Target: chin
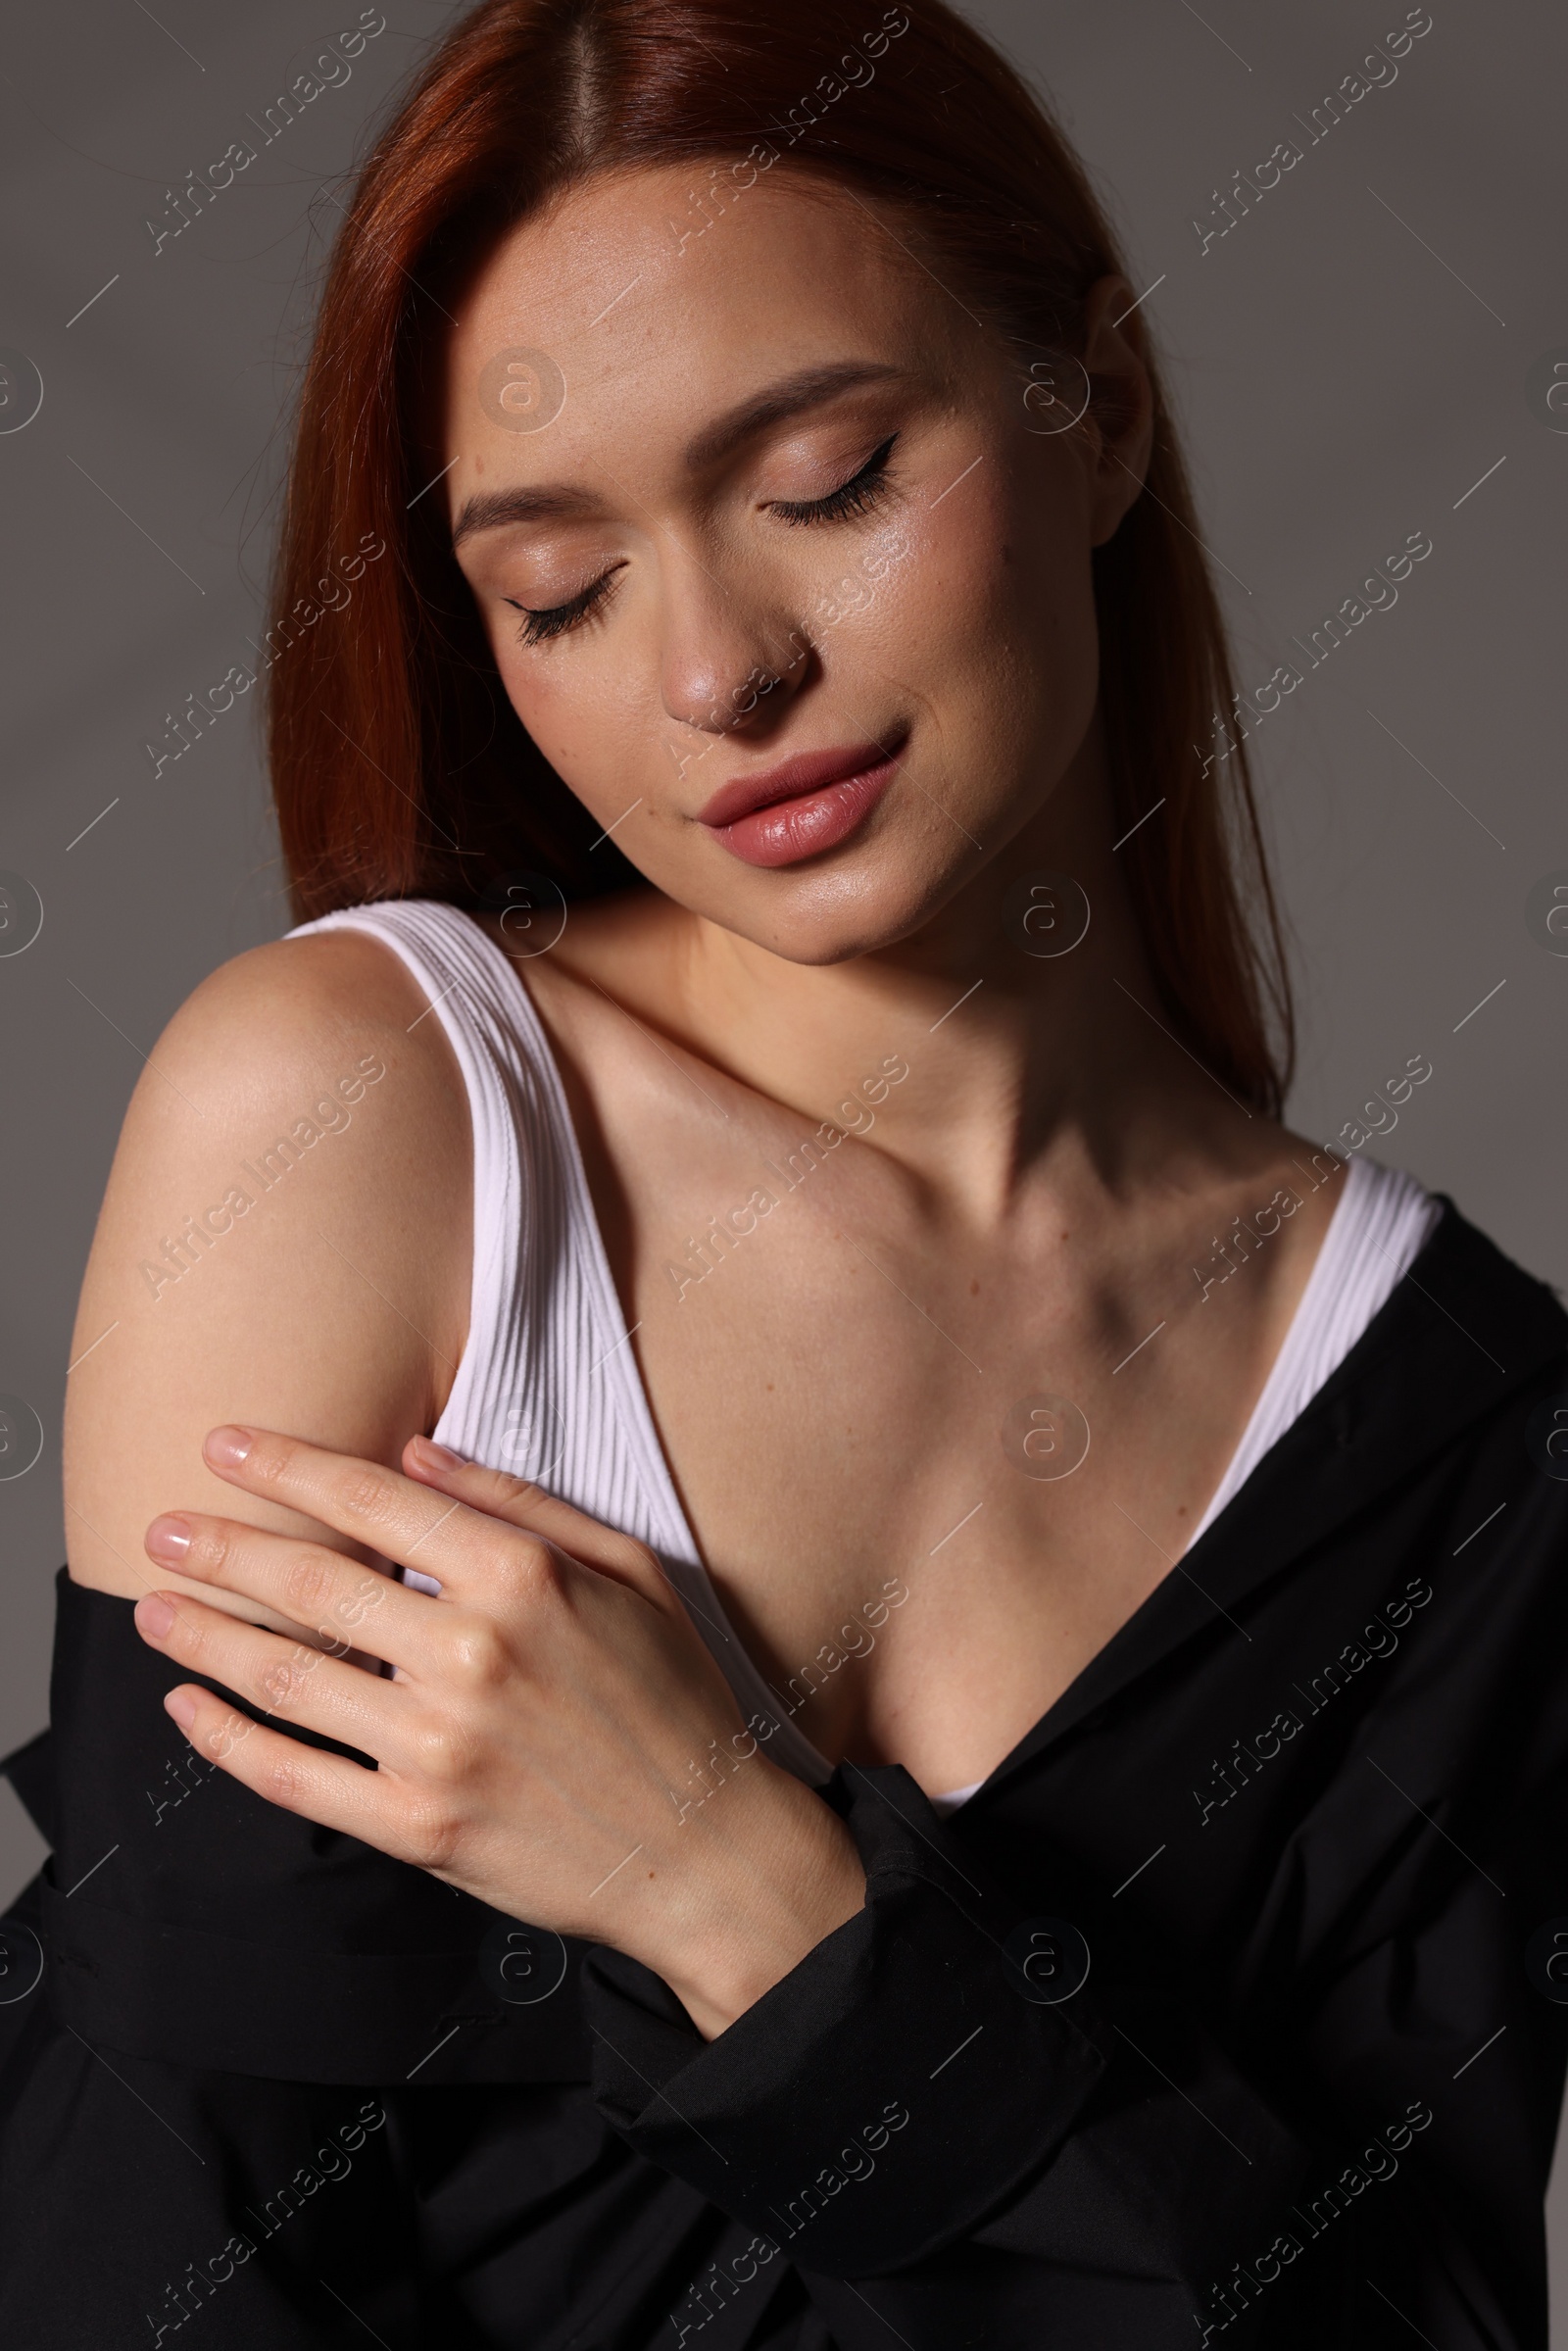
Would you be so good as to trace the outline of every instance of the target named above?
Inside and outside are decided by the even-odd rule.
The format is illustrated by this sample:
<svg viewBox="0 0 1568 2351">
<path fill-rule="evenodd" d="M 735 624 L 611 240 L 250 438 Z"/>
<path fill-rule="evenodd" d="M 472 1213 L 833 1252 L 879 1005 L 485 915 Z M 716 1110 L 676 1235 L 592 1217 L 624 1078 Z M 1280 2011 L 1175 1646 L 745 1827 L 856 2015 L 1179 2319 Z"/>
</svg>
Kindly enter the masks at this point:
<svg viewBox="0 0 1568 2351">
<path fill-rule="evenodd" d="M 784 959 L 804 966 L 828 967 L 898 947 L 920 933 L 970 877 L 968 861 L 934 870 L 926 860 L 901 854 L 892 842 L 865 845 L 856 856 L 777 870 L 778 895 L 770 907 L 766 894 L 735 894 L 726 906 L 712 906 L 709 916 Z"/>
</svg>

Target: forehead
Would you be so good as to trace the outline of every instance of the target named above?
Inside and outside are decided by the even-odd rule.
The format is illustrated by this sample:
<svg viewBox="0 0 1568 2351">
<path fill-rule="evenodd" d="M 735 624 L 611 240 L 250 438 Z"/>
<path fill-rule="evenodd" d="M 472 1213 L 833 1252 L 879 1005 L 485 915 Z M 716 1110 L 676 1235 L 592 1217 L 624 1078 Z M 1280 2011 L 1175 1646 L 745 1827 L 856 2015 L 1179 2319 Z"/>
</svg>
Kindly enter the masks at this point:
<svg viewBox="0 0 1568 2351">
<path fill-rule="evenodd" d="M 846 189 L 777 167 L 745 185 L 751 167 L 734 173 L 726 162 L 604 173 L 572 189 L 509 233 L 472 282 L 448 341 L 448 437 L 459 449 L 494 443 L 495 453 L 521 457 L 520 436 L 539 430 L 559 449 L 580 423 L 592 429 L 678 425 L 682 433 L 764 377 L 873 349 L 929 367 L 964 316 L 873 211 Z"/>
</svg>

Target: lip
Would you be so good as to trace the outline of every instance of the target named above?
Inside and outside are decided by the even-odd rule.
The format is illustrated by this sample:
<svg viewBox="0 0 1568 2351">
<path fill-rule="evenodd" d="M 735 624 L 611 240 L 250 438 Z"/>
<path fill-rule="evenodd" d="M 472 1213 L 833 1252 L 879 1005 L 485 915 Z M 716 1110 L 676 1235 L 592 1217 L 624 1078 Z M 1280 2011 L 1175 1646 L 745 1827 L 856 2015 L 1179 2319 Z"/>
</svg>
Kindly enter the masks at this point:
<svg viewBox="0 0 1568 2351">
<path fill-rule="evenodd" d="M 839 844 L 860 824 L 894 779 L 908 738 L 904 734 L 889 748 L 870 741 L 819 752 L 800 754 L 755 775 L 735 779 L 716 791 L 697 817 L 722 846 L 751 865 L 774 867 L 796 862 Z"/>
</svg>

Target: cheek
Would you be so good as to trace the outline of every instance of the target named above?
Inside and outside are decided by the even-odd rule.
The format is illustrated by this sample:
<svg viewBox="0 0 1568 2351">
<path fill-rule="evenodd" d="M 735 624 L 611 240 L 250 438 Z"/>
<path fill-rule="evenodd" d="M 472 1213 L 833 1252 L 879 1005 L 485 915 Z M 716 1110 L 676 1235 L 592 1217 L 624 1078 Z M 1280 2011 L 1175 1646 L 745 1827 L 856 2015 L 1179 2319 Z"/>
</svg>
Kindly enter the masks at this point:
<svg viewBox="0 0 1568 2351">
<path fill-rule="evenodd" d="M 1063 464 L 1031 480 L 1006 514 L 994 577 L 993 623 L 1004 639 L 1026 643 L 1044 692 L 1054 708 L 1093 706 L 1098 659 L 1098 631 L 1090 541 L 1079 473 Z"/>
<path fill-rule="evenodd" d="M 977 796 L 996 798 L 1008 769 L 1060 766 L 1076 748 L 1093 714 L 1098 679 L 1098 634 L 1086 530 L 1066 498 L 1022 504 L 1002 480 L 982 492 L 968 481 L 951 493 L 956 512 L 940 530 L 930 525 L 893 578 L 885 612 L 866 615 L 879 667 L 898 676 L 939 719 L 951 750 L 959 753 Z"/>
<path fill-rule="evenodd" d="M 658 771 L 649 758 L 653 745 L 645 707 L 636 689 L 636 664 L 622 650 L 602 653 L 595 643 L 566 644 L 543 660 L 530 659 L 504 631 L 494 647 L 503 685 L 516 714 L 540 752 L 596 818 L 609 825 Z"/>
</svg>

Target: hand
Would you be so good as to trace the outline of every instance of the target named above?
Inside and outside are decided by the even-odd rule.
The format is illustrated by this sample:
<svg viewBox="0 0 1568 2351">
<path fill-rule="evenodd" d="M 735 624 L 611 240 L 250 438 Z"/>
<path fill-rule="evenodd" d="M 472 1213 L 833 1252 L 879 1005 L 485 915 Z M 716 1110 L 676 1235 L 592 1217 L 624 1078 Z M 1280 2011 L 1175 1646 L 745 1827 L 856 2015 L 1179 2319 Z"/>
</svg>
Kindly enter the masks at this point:
<svg viewBox="0 0 1568 2351">
<path fill-rule="evenodd" d="M 255 1705 L 374 1757 L 373 1772 L 249 1720 L 198 1686 L 175 1688 L 164 1703 L 195 1747 L 265 1799 L 415 1864 L 511 1916 L 627 1952 L 664 1978 L 708 2038 L 720 2032 L 863 1903 L 864 1879 L 849 1832 L 819 1797 L 766 1758 L 653 1552 L 517 1479 L 468 1464 L 418 1438 L 404 1448 L 405 1475 L 268 1431 L 216 1429 L 203 1448 L 212 1470 L 243 1490 L 307 1515 L 382 1556 L 439 1581 L 439 1597 L 422 1592 L 319 1543 L 191 1511 L 154 1519 L 145 1540 L 151 1558 L 276 1610 L 318 1639 L 297 1642 L 178 1593 L 151 1593 L 136 1604 L 137 1629 L 151 1644 Z M 390 1679 L 347 1661 L 351 1650 L 387 1661 Z M 715 1741 L 729 1768 L 715 1781 L 710 1765 Z"/>
</svg>

